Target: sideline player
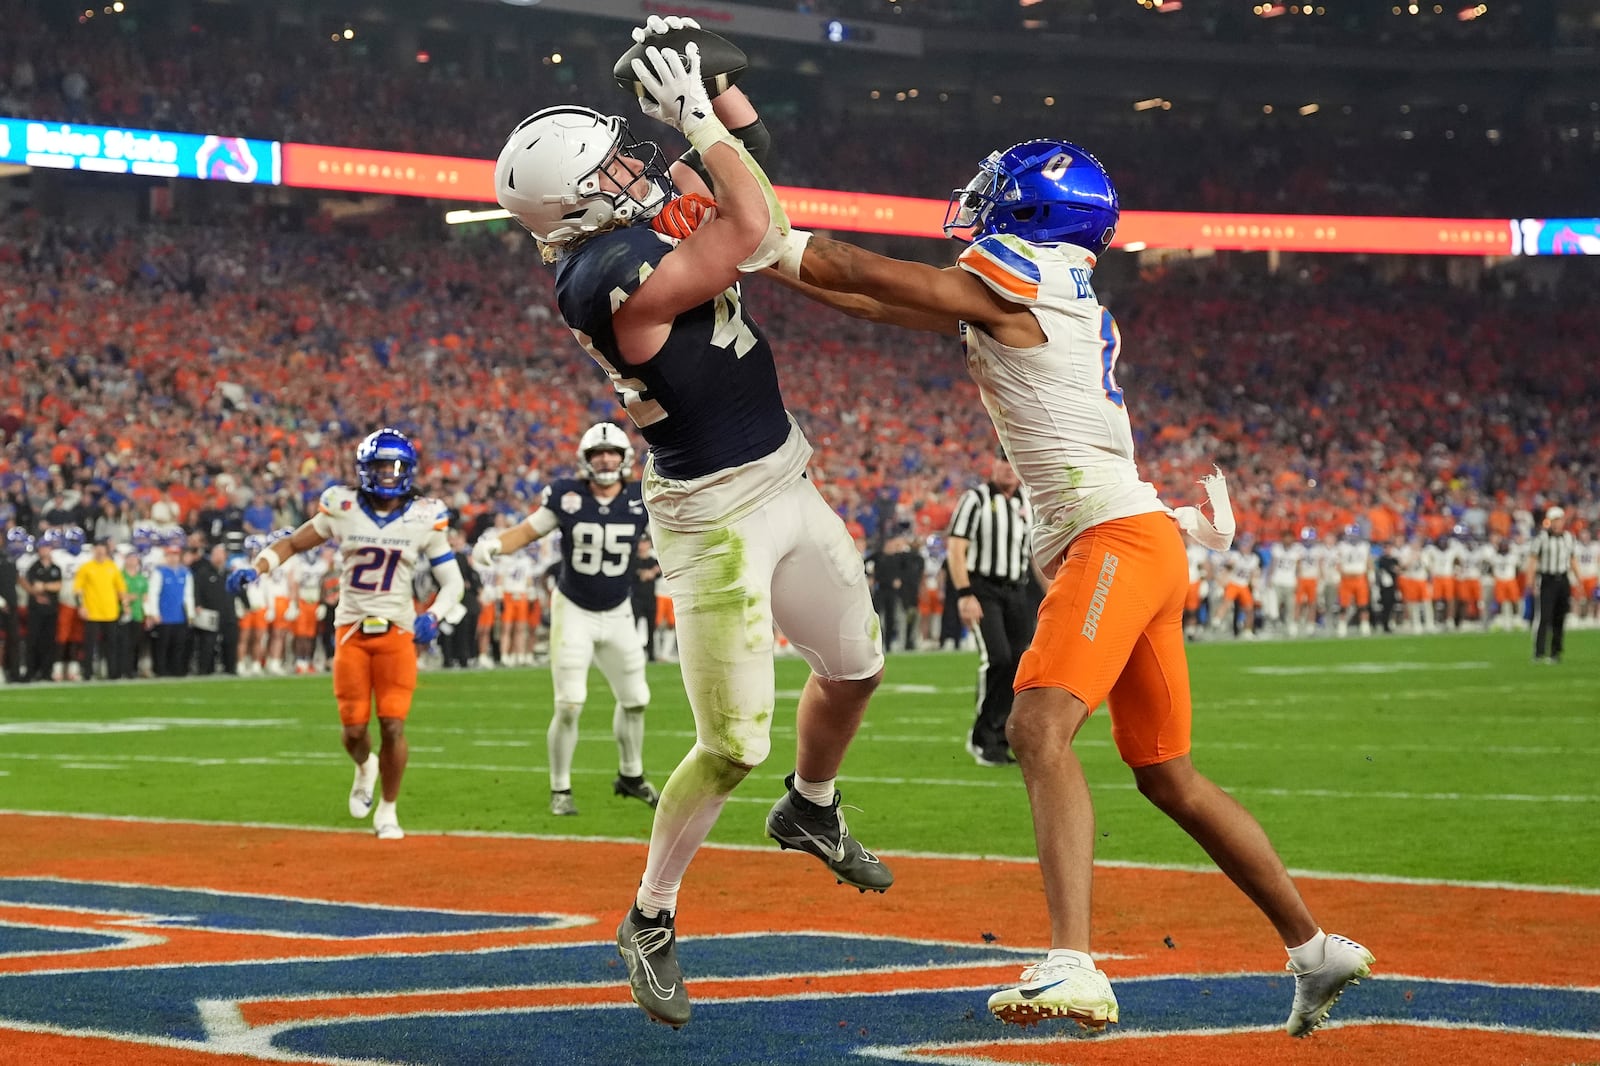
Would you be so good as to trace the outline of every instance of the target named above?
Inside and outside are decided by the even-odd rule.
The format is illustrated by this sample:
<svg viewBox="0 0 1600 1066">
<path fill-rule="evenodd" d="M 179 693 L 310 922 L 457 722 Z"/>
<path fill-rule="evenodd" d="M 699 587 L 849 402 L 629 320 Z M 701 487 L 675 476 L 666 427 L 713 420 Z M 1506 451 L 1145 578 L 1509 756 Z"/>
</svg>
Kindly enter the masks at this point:
<svg viewBox="0 0 1600 1066">
<path fill-rule="evenodd" d="M 336 485 L 322 492 L 317 514 L 293 532 L 260 551 L 250 567 L 232 572 L 227 583 L 236 596 L 245 585 L 281 568 L 289 559 L 335 538 L 339 543 L 340 594 L 335 618 L 334 691 L 343 725 L 343 745 L 357 766 L 348 804 L 352 817 L 365 818 L 373 809 L 373 784 L 381 779 L 381 798 L 373 815 L 374 833 L 384 841 L 404 838 L 395 809 L 408 754 L 404 728 L 417 682 L 416 644 L 426 645 L 437 637 L 441 624 L 454 625 L 464 614 L 461 604 L 464 583 L 447 538 L 448 511 L 439 500 L 418 496 L 414 488 L 418 454 L 409 439 L 397 430 L 384 427 L 365 438 L 355 451 L 359 489 Z M 427 561 L 440 588 L 429 612 L 417 615 L 412 598 L 412 580 L 417 560 Z M 369 724 L 375 701 L 383 744 L 375 755 L 372 751 Z"/>
<path fill-rule="evenodd" d="M 684 193 L 710 191 L 681 159 L 669 176 L 659 168 L 660 148 L 633 139 L 624 119 L 569 105 L 540 110 L 515 129 L 496 162 L 497 199 L 539 240 L 544 257 L 555 262 L 558 304 L 564 320 L 590 356 L 608 373 L 623 405 L 651 447 L 642 483 L 654 541 L 675 604 L 681 672 L 696 722 L 696 743 L 661 789 L 645 872 L 617 938 L 635 1000 L 653 1019 L 675 1026 L 687 1022 L 692 1010 L 676 955 L 674 916 L 683 876 L 734 789 L 768 754 L 775 701 L 774 622 L 807 660 L 812 672 L 798 701 L 796 768 L 766 822 L 769 837 L 821 859 L 836 878 L 863 889 L 887 890 L 893 875 L 847 830 L 834 781 L 884 667 L 883 651 L 862 562 L 842 521 L 805 474 L 812 448 L 783 405 L 772 349 L 742 302 L 739 267 L 763 265 L 788 231 L 787 220 L 755 156 L 764 153 L 765 132 L 747 98 L 736 87 L 708 100 L 695 47 L 683 54 L 651 47 L 633 69 L 648 90 L 641 107 L 684 134 L 716 187 L 717 209 L 681 240 L 671 234 L 684 199 L 667 203 L 674 181 Z M 654 15 L 647 28 L 672 24 Z"/>
<path fill-rule="evenodd" d="M 561 558 L 560 578 L 551 596 L 550 658 L 555 706 L 547 737 L 551 792 L 550 810 L 555 816 L 578 814 L 572 794 L 571 773 L 591 663 L 598 666 L 614 694 L 613 733 L 618 747 L 619 773 L 613 784 L 614 795 L 634 797 L 655 808 L 659 793 L 644 779 L 643 756 L 644 714 L 651 695 L 645 675 L 646 656 L 634 619 L 631 595 L 633 555 L 648 522 L 638 482 L 624 480 L 632 470 L 634 449 L 622 429 L 606 421 L 590 427 L 579 440 L 579 479 L 556 480 L 545 489 L 538 509 L 511 529 L 486 533 L 473 548 L 472 564 L 482 569 L 559 529 Z"/>
<path fill-rule="evenodd" d="M 989 155 L 972 181 L 953 195 L 945 228 L 974 238 L 950 269 L 894 260 L 795 230 L 777 259 L 777 276 L 816 299 L 861 317 L 963 337 L 969 371 L 1035 505 L 1035 562 L 1049 583 L 1036 636 L 1018 669 L 1016 701 L 1007 731 L 1028 791 L 1052 926 L 1052 947 L 1045 959 L 1024 971 L 1019 985 L 994 993 L 988 1007 L 1003 1020 L 1021 1023 L 1062 1015 L 1094 1028 L 1119 1019 L 1115 993 L 1089 953 L 1094 822 L 1089 788 L 1071 742 L 1101 700 L 1110 700 L 1113 739 L 1144 795 L 1183 828 L 1274 924 L 1288 951 L 1296 988 L 1286 1030 L 1301 1037 L 1319 1026 L 1346 986 L 1369 973 L 1373 956 L 1359 943 L 1322 933 L 1262 828 L 1240 804 L 1195 769 L 1190 758 L 1191 703 L 1182 622 L 1188 570 L 1179 526 L 1221 550 L 1232 537 L 1232 516 L 1221 477 L 1206 480 L 1219 529 L 1192 507 L 1173 513 L 1138 475 L 1126 399 L 1114 376 L 1121 334 L 1091 287 L 1094 265 L 1109 244 L 1120 213 L 1114 186 L 1098 159 L 1071 143 L 1038 139 Z"/>
</svg>

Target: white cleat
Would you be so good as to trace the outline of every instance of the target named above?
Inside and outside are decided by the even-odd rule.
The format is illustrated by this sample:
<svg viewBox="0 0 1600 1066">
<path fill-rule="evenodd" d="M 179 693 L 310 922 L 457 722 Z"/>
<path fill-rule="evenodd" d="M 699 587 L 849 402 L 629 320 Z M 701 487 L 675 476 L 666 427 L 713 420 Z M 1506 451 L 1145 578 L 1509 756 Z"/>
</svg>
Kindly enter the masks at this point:
<svg viewBox="0 0 1600 1066">
<path fill-rule="evenodd" d="M 349 813 L 353 818 L 364 819 L 371 813 L 374 802 L 375 787 L 378 776 L 378 761 L 375 754 L 369 754 L 368 760 L 356 768 L 354 780 L 349 796 Z"/>
<path fill-rule="evenodd" d="M 378 840 L 401 840 L 405 838 L 405 833 L 397 821 L 388 821 L 374 824 L 374 831 Z"/>
<path fill-rule="evenodd" d="M 1023 969 L 1019 985 L 995 993 L 988 999 L 988 1009 L 1002 1022 L 1026 1026 L 1051 1018 L 1069 1018 L 1085 1029 L 1097 1031 L 1119 1020 L 1118 1004 L 1106 974 L 1102 970 L 1087 968 L 1070 959 L 1048 959 Z"/>
<path fill-rule="evenodd" d="M 1339 935 L 1331 934 L 1326 936 L 1324 958 L 1321 965 L 1304 972 L 1296 970 L 1292 962 L 1286 967 L 1295 977 L 1295 992 L 1291 1013 L 1285 1027 L 1289 1035 L 1296 1037 L 1308 1036 L 1323 1023 L 1347 986 L 1359 983 L 1361 979 L 1370 976 L 1375 957 L 1361 944 Z"/>
</svg>

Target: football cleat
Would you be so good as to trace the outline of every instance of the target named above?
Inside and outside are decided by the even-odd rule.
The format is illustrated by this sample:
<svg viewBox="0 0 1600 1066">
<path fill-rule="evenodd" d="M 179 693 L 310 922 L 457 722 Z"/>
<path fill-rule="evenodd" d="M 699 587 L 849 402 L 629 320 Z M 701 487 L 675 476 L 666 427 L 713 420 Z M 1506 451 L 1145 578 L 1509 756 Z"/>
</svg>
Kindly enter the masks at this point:
<svg viewBox="0 0 1600 1066">
<path fill-rule="evenodd" d="M 1308 1036 L 1324 1022 L 1346 987 L 1359 983 L 1361 979 L 1370 976 L 1375 957 L 1362 945 L 1342 936 L 1330 934 L 1325 937 L 1325 954 L 1321 965 L 1305 971 L 1298 971 L 1291 961 L 1286 968 L 1295 976 L 1295 992 L 1291 1012 L 1285 1028 L 1289 1035 L 1296 1037 Z"/>
<path fill-rule="evenodd" d="M 558 816 L 573 816 L 579 813 L 569 789 L 563 791 L 552 791 L 550 801 L 550 814 Z"/>
<path fill-rule="evenodd" d="M 403 840 L 406 835 L 396 819 L 382 822 L 375 822 L 374 831 L 378 840 Z"/>
<path fill-rule="evenodd" d="M 635 798 L 643 802 L 653 809 L 657 807 L 659 800 L 659 792 L 641 776 L 637 778 L 630 778 L 619 774 L 613 781 L 614 795 Z"/>
<path fill-rule="evenodd" d="M 630 989 L 634 1000 L 652 1020 L 678 1029 L 690 1019 L 691 1007 L 676 956 L 673 914 L 663 911 L 655 918 L 647 918 L 633 905 L 617 930 L 618 951 L 628 967 Z"/>
<path fill-rule="evenodd" d="M 374 803 L 374 789 L 378 775 L 378 762 L 375 754 L 370 754 L 366 761 L 356 768 L 354 781 L 348 797 L 349 814 L 355 819 L 363 819 L 370 814 Z"/>
<path fill-rule="evenodd" d="M 1047 957 L 1044 961 L 1024 968 L 1018 985 L 994 993 L 988 1000 L 988 1009 L 1002 1022 L 1026 1026 L 1051 1018 L 1069 1018 L 1082 1028 L 1097 1031 L 1119 1020 L 1118 1004 L 1108 979 L 1103 971 L 1084 966 L 1071 959 Z"/>
<path fill-rule="evenodd" d="M 844 818 L 839 812 L 841 797 L 836 790 L 830 806 L 817 805 L 799 795 L 793 788 L 794 774 L 785 779 L 787 794 L 776 803 L 767 817 L 766 832 L 783 849 L 794 849 L 812 854 L 824 862 L 839 882 L 866 891 L 884 892 L 893 884 L 893 875 L 887 866 L 849 834 Z"/>
</svg>

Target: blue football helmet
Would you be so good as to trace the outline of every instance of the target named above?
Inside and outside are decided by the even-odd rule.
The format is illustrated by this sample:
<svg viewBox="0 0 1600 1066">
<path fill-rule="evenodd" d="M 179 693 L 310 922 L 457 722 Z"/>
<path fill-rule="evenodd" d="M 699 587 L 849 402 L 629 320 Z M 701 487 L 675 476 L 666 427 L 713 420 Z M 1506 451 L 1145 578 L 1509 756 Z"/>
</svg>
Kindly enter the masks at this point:
<svg viewBox="0 0 1600 1066">
<path fill-rule="evenodd" d="M 15 560 L 34 552 L 35 547 L 34 538 L 23 527 L 13 527 L 6 532 L 6 549 L 11 558 Z"/>
<path fill-rule="evenodd" d="M 268 541 L 266 536 L 259 534 L 250 534 L 243 539 L 243 551 L 252 559 L 268 546 Z"/>
<path fill-rule="evenodd" d="M 86 532 L 78 525 L 68 525 L 63 531 L 63 547 L 71 555 L 76 556 L 80 554 L 86 542 L 87 537 Z"/>
<path fill-rule="evenodd" d="M 59 527 L 53 527 L 43 531 L 36 542 L 39 552 L 42 556 L 49 552 L 64 548 L 66 539 L 64 530 Z"/>
<path fill-rule="evenodd" d="M 371 434 L 362 441 L 356 452 L 356 462 L 361 492 L 382 499 L 394 499 L 412 495 L 418 453 L 408 438 L 396 429 L 385 427 Z"/>
<path fill-rule="evenodd" d="M 971 240 L 993 234 L 1011 234 L 1036 244 L 1068 243 L 1100 255 L 1112 240 L 1120 215 L 1119 198 L 1105 167 L 1085 149 L 1061 140 L 1027 141 L 988 157 L 967 187 L 953 191 L 943 227 L 947 236 L 959 236 L 955 231 L 971 231 Z"/>
<path fill-rule="evenodd" d="M 147 552 L 155 545 L 158 535 L 157 528 L 148 523 L 141 522 L 133 527 L 131 541 L 133 548 L 142 554 Z"/>
</svg>

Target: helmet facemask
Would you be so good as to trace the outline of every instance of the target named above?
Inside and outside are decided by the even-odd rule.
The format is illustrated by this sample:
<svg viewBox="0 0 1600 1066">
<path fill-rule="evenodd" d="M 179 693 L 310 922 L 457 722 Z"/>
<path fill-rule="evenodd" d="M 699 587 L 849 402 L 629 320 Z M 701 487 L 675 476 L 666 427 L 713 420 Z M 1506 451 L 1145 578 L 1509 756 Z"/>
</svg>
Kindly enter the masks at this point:
<svg viewBox="0 0 1600 1066">
<path fill-rule="evenodd" d="M 947 236 L 964 240 L 976 235 L 986 227 L 988 218 L 993 209 L 1000 201 L 1009 178 L 999 166 L 1000 152 L 992 152 L 982 163 L 977 173 L 965 187 L 952 191 L 942 229 Z M 1015 186 L 1013 181 L 1012 188 L 1014 198 Z"/>
</svg>

